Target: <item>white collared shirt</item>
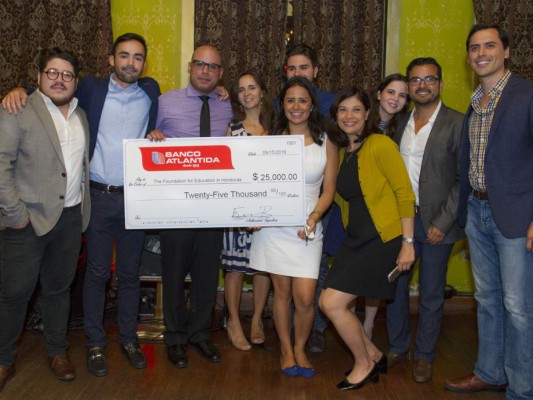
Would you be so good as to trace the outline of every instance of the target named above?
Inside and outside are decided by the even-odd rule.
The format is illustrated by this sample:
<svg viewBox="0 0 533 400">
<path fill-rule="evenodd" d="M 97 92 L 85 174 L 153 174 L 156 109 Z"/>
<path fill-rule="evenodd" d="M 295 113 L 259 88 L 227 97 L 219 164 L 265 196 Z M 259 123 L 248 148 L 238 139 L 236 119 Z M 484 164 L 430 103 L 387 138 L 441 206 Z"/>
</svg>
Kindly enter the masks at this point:
<svg viewBox="0 0 533 400">
<path fill-rule="evenodd" d="M 84 174 L 85 137 L 82 124 L 78 114 L 74 112 L 78 102 L 77 98 L 73 98 L 70 102 L 66 119 L 57 106 L 53 103 L 51 99 L 38 90 L 38 92 L 42 97 L 54 123 L 63 154 L 67 183 L 64 207 L 70 207 L 81 203 L 82 199 L 82 185 Z M 56 172 L 61 174 L 61 171 Z"/>
<path fill-rule="evenodd" d="M 425 149 L 429 136 L 436 118 L 440 110 L 442 103 L 440 100 L 439 103 L 434 112 L 426 124 L 415 133 L 414 115 L 416 108 L 411 112 L 409 120 L 402 137 L 400 144 L 400 152 L 406 166 L 416 198 L 416 205 L 420 205 L 419 196 L 419 181 L 422 162 Z"/>
</svg>

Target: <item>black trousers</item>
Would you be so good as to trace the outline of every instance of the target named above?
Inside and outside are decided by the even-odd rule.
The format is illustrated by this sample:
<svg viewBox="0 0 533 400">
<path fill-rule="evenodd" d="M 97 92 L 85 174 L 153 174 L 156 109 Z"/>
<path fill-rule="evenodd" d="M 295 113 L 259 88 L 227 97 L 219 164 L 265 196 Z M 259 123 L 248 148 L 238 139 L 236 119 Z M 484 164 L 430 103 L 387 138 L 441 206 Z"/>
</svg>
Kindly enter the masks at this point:
<svg viewBox="0 0 533 400">
<path fill-rule="evenodd" d="M 0 365 L 12 365 L 15 358 L 17 340 L 22 330 L 29 301 L 39 279 L 42 288 L 43 300 L 42 308 L 44 332 L 48 356 L 54 357 L 66 351 L 68 345 L 67 336 L 68 321 L 70 306 L 70 286 L 75 275 L 77 262 L 81 244 L 81 208 L 80 205 L 64 209 L 58 221 L 52 230 L 43 236 L 36 236 L 31 223 L 21 230 L 8 228 L 0 231 Z"/>
<path fill-rule="evenodd" d="M 196 343 L 209 339 L 213 308 L 216 296 L 223 236 L 223 229 L 191 229 L 165 230 L 160 232 L 162 259 L 163 307 L 166 329 L 164 336 L 167 346 L 187 343 L 187 341 Z M 187 308 L 185 293 L 185 279 L 189 272 L 192 281 L 190 285 L 190 307 Z"/>
</svg>

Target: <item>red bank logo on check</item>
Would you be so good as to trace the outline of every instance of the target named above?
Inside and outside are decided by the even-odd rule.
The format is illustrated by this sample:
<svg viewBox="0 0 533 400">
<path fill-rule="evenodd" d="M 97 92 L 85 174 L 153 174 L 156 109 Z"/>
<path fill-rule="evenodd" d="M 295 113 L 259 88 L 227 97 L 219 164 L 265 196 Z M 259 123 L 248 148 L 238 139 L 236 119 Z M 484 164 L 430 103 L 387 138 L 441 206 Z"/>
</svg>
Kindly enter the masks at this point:
<svg viewBox="0 0 533 400">
<path fill-rule="evenodd" d="M 198 170 L 215 170 L 234 169 L 231 158 L 231 151 L 228 146 L 220 145 L 208 145 L 204 146 L 182 146 L 160 147 L 140 147 L 142 158 L 142 163 L 145 170 L 150 171 L 175 171 Z"/>
</svg>

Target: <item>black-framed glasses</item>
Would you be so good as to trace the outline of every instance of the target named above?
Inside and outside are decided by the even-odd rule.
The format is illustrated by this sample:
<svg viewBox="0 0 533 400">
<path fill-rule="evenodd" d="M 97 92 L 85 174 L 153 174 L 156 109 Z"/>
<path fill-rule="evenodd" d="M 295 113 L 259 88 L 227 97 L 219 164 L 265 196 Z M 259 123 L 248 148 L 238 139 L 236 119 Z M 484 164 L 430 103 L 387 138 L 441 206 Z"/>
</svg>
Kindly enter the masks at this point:
<svg viewBox="0 0 533 400">
<path fill-rule="evenodd" d="M 50 80 L 57 80 L 60 75 L 61 75 L 62 79 L 64 82 L 68 82 L 72 81 L 75 77 L 75 75 L 71 72 L 67 71 L 63 71 L 61 72 L 55 69 L 50 69 L 43 71 L 47 76 Z"/>
<path fill-rule="evenodd" d="M 192 60 L 191 62 L 194 68 L 199 70 L 203 70 L 205 66 L 207 66 L 210 73 L 211 72 L 217 72 L 221 67 L 221 65 L 215 63 L 211 63 L 200 60 Z"/>
<path fill-rule="evenodd" d="M 420 85 L 423 80 L 427 85 L 434 85 L 439 79 L 439 78 L 432 76 L 427 76 L 422 78 L 420 77 L 413 77 L 408 80 L 408 83 L 411 85 L 416 86 Z"/>
</svg>

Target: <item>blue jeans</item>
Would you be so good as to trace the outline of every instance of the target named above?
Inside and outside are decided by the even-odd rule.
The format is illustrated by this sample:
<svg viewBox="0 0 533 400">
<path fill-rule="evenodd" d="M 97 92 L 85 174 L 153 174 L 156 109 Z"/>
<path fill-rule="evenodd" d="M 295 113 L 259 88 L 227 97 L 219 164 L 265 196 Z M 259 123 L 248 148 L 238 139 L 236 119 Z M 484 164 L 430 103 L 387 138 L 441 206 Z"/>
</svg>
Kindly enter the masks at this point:
<svg viewBox="0 0 533 400">
<path fill-rule="evenodd" d="M 66 351 L 68 346 L 67 333 L 70 304 L 70 286 L 75 275 L 77 262 L 81 244 L 81 208 L 80 205 L 64 209 L 58 221 L 51 231 L 42 236 L 36 236 L 31 223 L 21 230 L 8 228 L 0 231 L 0 365 L 12 365 L 15 358 L 17 340 L 23 328 L 27 307 L 38 281 L 40 282 L 43 296 L 42 311 L 44 334 L 48 356 L 54 357 Z"/>
<path fill-rule="evenodd" d="M 419 300 L 419 314 L 414 353 L 414 359 L 424 358 L 431 362 L 433 361 L 441 325 L 444 306 L 444 295 L 448 260 L 454 244 L 444 244 L 432 245 L 427 242 L 427 235 L 425 231 L 419 213 L 415 219 L 415 256 L 420 259 L 419 274 L 420 295 Z M 408 354 L 411 342 L 411 337 L 409 319 L 409 285 L 413 272 L 413 267 L 410 272 L 399 276 L 394 300 L 388 303 L 386 319 L 390 350 L 397 354 Z"/>
<path fill-rule="evenodd" d="M 85 329 L 88 347 L 102 347 L 106 344 L 103 320 L 106 288 L 107 282 L 110 276 L 113 252 L 113 242 L 115 242 L 116 256 L 116 270 L 118 278 L 118 300 L 117 319 L 120 336 L 120 343 L 124 345 L 137 342 L 137 323 L 140 298 L 140 283 L 139 272 L 140 260 L 144 244 L 144 230 L 125 230 L 124 195 L 107 194 L 91 187 L 91 219 L 86 232 L 87 254 L 87 269 L 84 283 L 83 298 Z"/>
<path fill-rule="evenodd" d="M 505 238 L 498 229 L 492 217 L 489 201 L 477 199 L 471 195 L 468 201 L 468 212 L 466 230 L 469 243 L 471 261 L 476 289 L 478 332 L 479 340 L 478 359 L 473 373 L 489 384 L 503 384 L 508 382 L 507 399 L 533 399 L 533 393 L 533 254 L 526 252 L 526 231 L 524 237 L 512 239 Z"/>
</svg>

